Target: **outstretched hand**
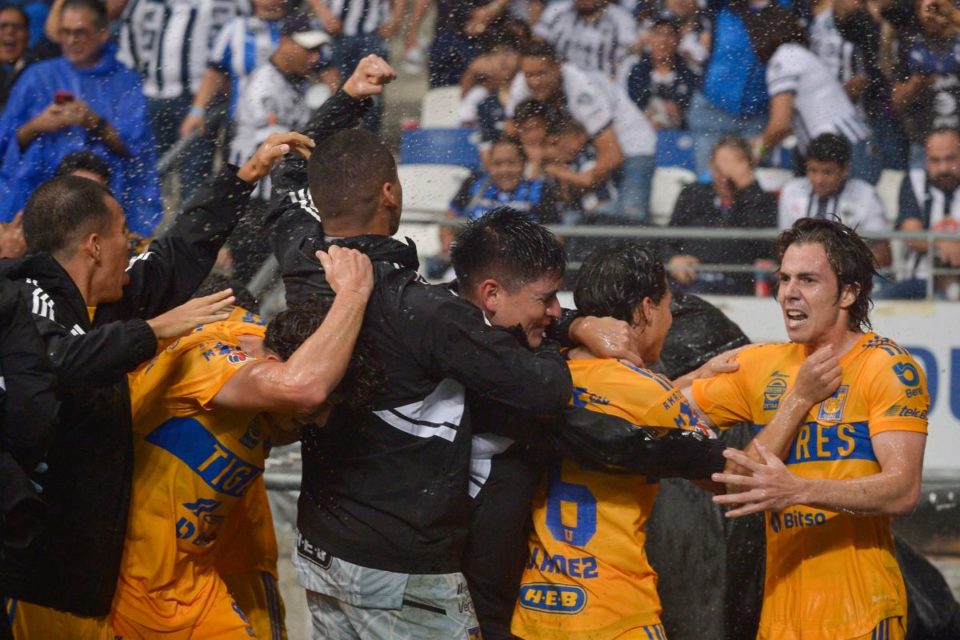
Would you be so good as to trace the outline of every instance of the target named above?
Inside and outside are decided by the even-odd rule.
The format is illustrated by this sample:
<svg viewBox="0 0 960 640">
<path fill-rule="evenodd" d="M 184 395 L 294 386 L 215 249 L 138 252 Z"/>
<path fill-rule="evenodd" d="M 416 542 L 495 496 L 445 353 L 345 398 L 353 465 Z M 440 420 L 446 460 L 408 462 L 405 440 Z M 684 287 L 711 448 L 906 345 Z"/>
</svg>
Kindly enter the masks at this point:
<svg viewBox="0 0 960 640">
<path fill-rule="evenodd" d="M 307 136 L 296 132 L 271 133 L 253 155 L 238 171 L 237 175 L 240 179 L 252 184 L 267 176 L 284 155 L 294 150 L 306 158 L 310 157 L 311 150 L 315 147 L 314 141 Z"/>
<path fill-rule="evenodd" d="M 731 486 L 744 488 L 743 492 L 717 495 L 713 497 L 713 502 L 719 505 L 736 506 L 724 514 L 728 519 L 765 511 L 778 511 L 802 503 L 801 496 L 802 480 L 790 471 L 780 459 L 760 443 L 756 442 L 757 451 L 764 458 L 764 463 L 757 462 L 742 452 L 731 448 L 724 449 L 723 456 L 750 472 L 750 476 L 726 473 L 716 473 L 710 478 L 715 482 Z"/>
<path fill-rule="evenodd" d="M 385 85 L 393 81 L 397 75 L 394 69 L 382 58 L 371 53 L 362 59 L 352 74 L 343 85 L 344 92 L 356 99 L 362 99 L 382 93 Z"/>
<path fill-rule="evenodd" d="M 235 302 L 235 298 L 232 294 L 232 289 L 226 289 L 210 295 L 192 299 L 183 304 L 147 321 L 159 340 L 178 337 L 186 334 L 199 325 L 229 319 L 229 310 L 225 309 Z"/>
</svg>

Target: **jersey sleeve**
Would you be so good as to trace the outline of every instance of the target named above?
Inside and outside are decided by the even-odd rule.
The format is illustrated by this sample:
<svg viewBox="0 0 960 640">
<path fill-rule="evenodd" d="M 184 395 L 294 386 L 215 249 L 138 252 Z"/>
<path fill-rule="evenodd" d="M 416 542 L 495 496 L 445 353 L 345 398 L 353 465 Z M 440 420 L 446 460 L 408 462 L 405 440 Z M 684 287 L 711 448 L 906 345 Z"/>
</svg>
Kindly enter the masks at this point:
<svg viewBox="0 0 960 640">
<path fill-rule="evenodd" d="M 766 70 L 766 80 L 768 92 L 771 97 L 785 92 L 796 92 L 799 84 L 802 62 L 798 57 L 792 55 L 791 47 L 780 47 L 771 58 Z"/>
<path fill-rule="evenodd" d="M 899 347 L 895 349 L 903 352 L 893 356 L 877 354 L 875 358 L 875 374 L 869 381 L 869 428 L 871 436 L 888 431 L 904 431 L 927 433 L 930 402 L 926 376 L 922 369 L 908 352 Z"/>
<path fill-rule="evenodd" d="M 751 349 L 741 353 L 738 357 L 740 367 L 736 372 L 722 374 L 708 378 L 694 380 L 691 388 L 693 399 L 701 411 L 719 428 L 724 429 L 738 423 L 753 421 L 751 395 L 747 382 L 751 375 L 751 369 L 749 365 Z"/>
<path fill-rule="evenodd" d="M 588 76 L 581 72 L 565 74 L 564 83 L 567 96 L 568 108 L 575 119 L 581 123 L 589 136 L 593 139 L 613 123 L 613 112 L 611 106 L 604 100 L 604 96 L 599 87 L 595 86 Z"/>
<path fill-rule="evenodd" d="M 230 74 L 230 64 L 233 54 L 231 44 L 233 37 L 233 31 L 238 28 L 242 28 L 242 25 L 236 25 L 240 18 L 234 18 L 221 29 L 214 41 L 208 56 L 208 67 L 228 75 Z"/>
</svg>

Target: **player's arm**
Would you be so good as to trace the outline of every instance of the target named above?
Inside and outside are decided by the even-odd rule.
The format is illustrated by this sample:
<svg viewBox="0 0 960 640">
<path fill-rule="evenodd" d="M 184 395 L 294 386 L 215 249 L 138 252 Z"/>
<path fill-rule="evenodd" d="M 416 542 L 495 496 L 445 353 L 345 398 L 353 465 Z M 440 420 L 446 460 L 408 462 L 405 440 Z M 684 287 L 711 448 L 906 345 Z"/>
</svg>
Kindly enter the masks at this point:
<svg viewBox="0 0 960 640">
<path fill-rule="evenodd" d="M 876 458 L 881 468 L 879 473 L 854 479 L 838 480 L 802 478 L 792 473 L 777 456 L 760 445 L 759 449 L 765 464 L 759 463 L 739 452 L 728 449 L 724 455 L 748 469 L 752 476 L 736 475 L 726 473 L 714 475 L 714 480 L 746 489 L 743 493 L 714 497 L 714 502 L 721 505 L 732 504 L 740 505 L 726 514 L 730 518 L 768 510 L 781 510 L 796 505 L 805 505 L 857 515 L 907 515 L 913 511 L 919 498 L 926 434 L 913 431 L 885 431 L 872 437 L 871 441 Z"/>
<path fill-rule="evenodd" d="M 332 307 L 321 326 L 284 362 L 273 360 L 255 361 L 243 367 L 225 383 L 212 400 L 215 407 L 283 413 L 311 413 L 324 404 L 345 373 L 361 326 L 368 299 L 373 287 L 372 265 L 367 257 L 354 250 L 331 246 L 329 253 L 318 252 L 317 256 L 323 266 L 327 280 L 336 293 Z"/>
<path fill-rule="evenodd" d="M 758 160 L 771 150 L 790 134 L 792 130 L 792 115 L 795 97 L 793 92 L 785 91 L 771 97 L 769 103 L 769 118 L 763 133 L 753 141 L 754 158 Z"/>
</svg>

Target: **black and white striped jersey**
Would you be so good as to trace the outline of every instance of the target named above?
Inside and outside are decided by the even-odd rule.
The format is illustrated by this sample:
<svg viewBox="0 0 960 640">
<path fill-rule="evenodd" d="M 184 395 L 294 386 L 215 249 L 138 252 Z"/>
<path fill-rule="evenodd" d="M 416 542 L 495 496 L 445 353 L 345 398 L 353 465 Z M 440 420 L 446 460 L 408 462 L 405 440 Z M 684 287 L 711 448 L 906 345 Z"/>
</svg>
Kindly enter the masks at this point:
<svg viewBox="0 0 960 640">
<path fill-rule="evenodd" d="M 823 133 L 834 133 L 842 135 L 853 144 L 870 138 L 871 132 L 862 116 L 852 104 L 842 86 L 823 62 L 808 49 L 798 44 L 792 43 L 780 46 L 767 64 L 766 81 L 768 92 L 771 97 L 787 92 L 794 93 L 793 118 L 793 132 L 797 139 L 798 148 L 803 153 L 812 139 Z"/>
<path fill-rule="evenodd" d="M 538 23 L 534 26 L 533 33 L 553 45 L 561 59 L 587 71 L 600 71 L 611 77 L 615 74 L 620 63 L 629 53 L 638 38 L 637 25 L 632 15 L 620 5 L 610 3 L 598 18 L 590 20 L 583 19 L 578 13 L 572 0 L 566 0 L 548 5 Z"/>
<path fill-rule="evenodd" d="M 824 62 L 834 77 L 841 83 L 845 83 L 854 77 L 867 75 L 864 57 L 859 47 L 854 43 L 844 39 L 837 27 L 834 15 L 832 10 L 824 10 L 813 19 L 810 28 L 810 48 L 813 53 Z"/>
<path fill-rule="evenodd" d="M 873 185 L 859 179 L 847 179 L 838 193 L 823 197 L 816 195 L 809 178 L 797 178 L 787 183 L 780 192 L 778 225 L 780 229 L 790 228 L 796 220 L 806 217 L 838 219 L 849 227 L 859 231 L 885 231 L 890 229 L 882 203 Z"/>
<path fill-rule="evenodd" d="M 251 11 L 249 0 L 131 0 L 124 11 L 120 40 L 119 59 L 129 67 L 138 71 L 144 77 L 144 93 L 148 98 L 169 99 L 181 96 L 185 91 L 192 94 L 197 90 L 206 68 L 210 51 L 219 30 L 232 18 L 238 15 L 248 15 Z"/>
<path fill-rule="evenodd" d="M 342 21 L 342 36 L 355 36 L 374 32 L 389 21 L 391 8 L 392 0 L 327 0 L 326 2 L 332 13 Z"/>
</svg>

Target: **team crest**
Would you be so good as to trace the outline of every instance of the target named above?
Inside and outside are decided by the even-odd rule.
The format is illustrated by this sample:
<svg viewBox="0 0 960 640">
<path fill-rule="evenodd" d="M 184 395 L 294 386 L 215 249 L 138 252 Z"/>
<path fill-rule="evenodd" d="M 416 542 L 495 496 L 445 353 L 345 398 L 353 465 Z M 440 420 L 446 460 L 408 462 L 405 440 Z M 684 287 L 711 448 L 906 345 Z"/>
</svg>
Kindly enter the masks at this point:
<svg viewBox="0 0 960 640">
<path fill-rule="evenodd" d="M 778 409 L 780 401 L 787 389 L 787 379 L 789 376 L 778 371 L 774 371 L 763 393 L 763 411 L 774 411 Z"/>
<path fill-rule="evenodd" d="M 245 362 L 249 357 L 242 351 L 234 351 L 227 356 L 228 362 L 232 364 L 237 364 Z"/>
<path fill-rule="evenodd" d="M 821 403 L 817 421 L 829 422 L 840 421 L 848 394 L 849 389 L 848 385 L 841 385 L 832 396 Z"/>
</svg>

